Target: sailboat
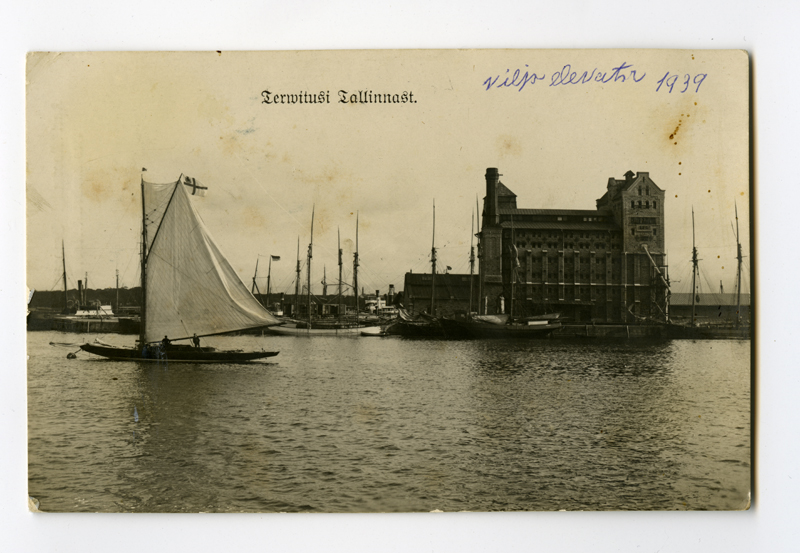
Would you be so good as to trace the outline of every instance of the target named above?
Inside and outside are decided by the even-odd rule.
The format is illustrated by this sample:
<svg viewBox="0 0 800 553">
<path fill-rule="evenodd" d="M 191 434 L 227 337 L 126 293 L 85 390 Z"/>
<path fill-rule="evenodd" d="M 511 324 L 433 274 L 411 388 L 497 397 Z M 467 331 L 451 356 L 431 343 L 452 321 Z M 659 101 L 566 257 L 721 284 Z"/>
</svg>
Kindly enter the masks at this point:
<svg viewBox="0 0 800 553">
<path fill-rule="evenodd" d="M 410 337 L 438 338 L 447 336 L 442 325 L 441 320 L 435 317 L 436 275 L 437 250 L 435 246 L 435 200 L 433 206 L 431 261 L 431 294 L 430 313 L 423 312 L 414 317 L 405 309 L 400 309 L 398 319 L 388 327 L 387 333 Z"/>
<path fill-rule="evenodd" d="M 677 338 L 691 338 L 710 339 L 714 338 L 729 339 L 750 339 L 750 325 L 742 322 L 740 317 L 741 307 L 741 267 L 743 258 L 741 244 L 739 240 L 738 223 L 738 207 L 735 207 L 736 219 L 736 228 L 734 232 L 737 244 L 736 311 L 736 319 L 733 324 L 726 322 L 708 322 L 700 323 L 696 311 L 697 303 L 701 301 L 700 288 L 700 276 L 698 252 L 695 242 L 695 227 L 694 212 L 692 208 L 692 272 L 691 295 L 691 318 L 686 325 L 674 323 L 670 321 L 665 325 L 668 337 Z"/>
<path fill-rule="evenodd" d="M 358 336 L 365 332 L 370 335 L 381 330 L 379 326 L 371 325 L 359 321 L 358 270 L 359 265 L 358 250 L 358 217 L 356 229 L 356 248 L 353 265 L 354 275 L 354 291 L 356 303 L 356 321 L 341 321 L 341 287 L 342 253 L 340 243 L 338 248 L 339 256 L 339 314 L 336 320 L 313 320 L 311 306 L 311 265 L 313 245 L 313 227 L 314 213 L 312 209 L 311 232 L 311 239 L 309 245 L 307 257 L 307 321 L 297 321 L 269 327 L 271 333 L 281 335 L 318 335 L 341 336 Z M 300 272 L 300 264 L 298 259 L 297 276 L 297 281 L 299 284 Z M 299 297 L 299 285 L 296 297 Z"/>
<path fill-rule="evenodd" d="M 126 348 L 86 343 L 80 347 L 84 351 L 114 360 L 203 362 L 210 363 L 242 362 L 274 356 L 279 352 L 230 350 L 220 351 L 214 348 L 177 344 L 173 342 L 278 324 L 278 320 L 266 310 L 247 288 L 214 242 L 192 202 L 192 195 L 201 195 L 206 190 L 197 181 L 182 174 L 176 182 L 158 184 L 141 181 L 142 201 L 141 281 L 142 297 L 141 325 L 139 339 L 134 347 Z"/>
</svg>

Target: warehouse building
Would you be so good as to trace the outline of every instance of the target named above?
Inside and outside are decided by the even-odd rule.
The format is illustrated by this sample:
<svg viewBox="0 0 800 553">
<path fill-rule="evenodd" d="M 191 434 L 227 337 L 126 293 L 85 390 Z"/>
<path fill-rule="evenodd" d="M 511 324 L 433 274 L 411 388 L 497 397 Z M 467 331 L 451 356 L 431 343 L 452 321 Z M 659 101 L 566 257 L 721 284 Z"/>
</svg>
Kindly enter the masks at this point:
<svg viewBox="0 0 800 553">
<path fill-rule="evenodd" d="M 592 210 L 518 208 L 516 194 L 499 180 L 501 176 L 496 168 L 488 168 L 479 241 L 479 269 L 476 308 L 479 314 L 507 313 L 516 316 L 536 315 L 559 312 L 566 321 L 584 323 L 643 323 L 664 322 L 667 316 L 668 294 L 666 283 L 664 208 L 665 192 L 650 178 L 649 173 L 628 171 L 622 179 L 609 178 L 605 192 Z"/>
</svg>

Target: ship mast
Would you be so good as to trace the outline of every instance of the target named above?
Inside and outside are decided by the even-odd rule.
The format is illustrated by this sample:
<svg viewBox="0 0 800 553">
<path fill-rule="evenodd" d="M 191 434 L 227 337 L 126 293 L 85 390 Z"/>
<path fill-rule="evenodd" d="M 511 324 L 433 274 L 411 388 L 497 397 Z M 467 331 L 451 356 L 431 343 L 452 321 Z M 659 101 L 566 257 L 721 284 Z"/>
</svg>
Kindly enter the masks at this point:
<svg viewBox="0 0 800 553">
<path fill-rule="evenodd" d="M 271 292 L 271 287 L 270 289 L 271 281 L 271 262 L 273 257 L 270 253 L 270 256 L 268 266 L 267 299 L 267 306 L 266 304 L 267 309 L 269 309 L 271 298 L 270 296 Z"/>
<path fill-rule="evenodd" d="M 517 264 L 518 260 L 515 242 L 515 234 L 513 220 L 513 215 L 511 215 L 511 242 L 510 247 L 511 281 L 511 293 L 509 313 L 510 319 L 513 318 L 514 312 L 515 288 L 517 269 Z M 563 241 L 563 232 L 562 234 L 562 243 Z"/>
<path fill-rule="evenodd" d="M 741 318 L 740 314 L 741 308 L 741 276 L 742 260 L 743 258 L 741 245 L 739 237 L 738 209 L 735 202 L 736 231 L 737 249 L 737 281 L 736 294 L 737 308 L 736 312 L 737 318 L 737 327 L 741 322 Z"/>
<path fill-rule="evenodd" d="M 65 262 L 64 242 L 62 238 L 62 259 L 63 273 L 64 295 L 64 312 L 66 313 L 68 309 L 68 297 L 67 278 Z"/>
<path fill-rule="evenodd" d="M 435 232 L 435 199 L 433 202 L 433 227 L 432 238 L 431 261 L 432 270 L 431 287 L 431 298 L 430 315 L 435 317 L 435 286 L 436 264 Z"/>
<path fill-rule="evenodd" d="M 311 324 L 311 266 L 313 243 L 313 236 L 314 214 L 315 208 L 313 205 L 312 208 L 311 234 L 307 257 L 307 304 L 309 329 Z"/>
<path fill-rule="evenodd" d="M 471 234 L 470 255 L 469 259 L 470 263 L 470 282 L 469 305 L 468 315 L 470 318 L 472 313 L 473 299 L 473 279 L 475 260 L 475 251 L 473 243 L 474 237 L 474 212 L 471 218 Z"/>
<path fill-rule="evenodd" d="M 341 321 L 341 313 L 342 291 L 342 252 L 340 240 L 340 232 L 337 227 L 337 238 L 338 260 L 339 273 L 338 284 L 338 299 L 337 312 L 338 320 Z"/>
<path fill-rule="evenodd" d="M 358 237 L 359 215 L 357 211 L 356 243 L 356 246 L 354 256 L 354 261 L 353 265 L 354 269 L 354 293 L 355 299 L 356 321 L 357 326 L 359 322 L 359 305 L 358 272 L 359 262 L 358 241 Z"/>
<path fill-rule="evenodd" d="M 695 327 L 695 307 L 697 295 L 696 286 L 696 276 L 698 272 L 698 265 L 697 250 L 695 244 L 695 233 L 694 212 L 692 207 L 692 234 L 693 238 L 692 259 L 693 268 L 692 281 L 692 313 L 691 326 Z"/>
<path fill-rule="evenodd" d="M 478 274 L 479 278 L 478 285 L 478 307 L 477 311 L 478 315 L 481 315 L 482 306 L 483 302 L 482 292 L 483 288 L 482 275 L 482 264 L 479 260 L 482 258 L 481 249 L 481 244 L 480 240 L 481 236 L 481 232 L 479 230 L 478 250 L 477 257 L 479 261 L 479 265 Z M 481 229 L 480 213 L 479 208 L 478 197 L 476 194 L 476 214 L 478 214 L 478 228 Z"/>
<path fill-rule="evenodd" d="M 292 314 L 295 318 L 299 318 L 299 306 L 300 280 L 301 270 L 299 254 L 299 237 L 298 235 L 297 250 L 296 278 L 295 297 L 294 303 L 296 312 Z"/>
<path fill-rule="evenodd" d="M 146 340 L 146 327 L 147 316 L 146 303 L 147 305 L 146 277 L 147 234 L 145 200 L 144 181 L 142 175 L 141 180 L 142 214 L 142 232 L 141 255 L 141 268 L 140 272 L 141 284 L 141 297 L 140 320 L 140 333 L 139 340 L 141 347 L 145 348 Z"/>
</svg>

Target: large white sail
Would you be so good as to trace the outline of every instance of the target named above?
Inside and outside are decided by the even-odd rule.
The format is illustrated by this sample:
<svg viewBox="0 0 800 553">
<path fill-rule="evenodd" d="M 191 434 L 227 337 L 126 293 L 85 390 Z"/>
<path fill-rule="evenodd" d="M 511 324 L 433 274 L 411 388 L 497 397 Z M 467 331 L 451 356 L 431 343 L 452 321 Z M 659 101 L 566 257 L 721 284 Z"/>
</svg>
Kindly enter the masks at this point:
<svg viewBox="0 0 800 553">
<path fill-rule="evenodd" d="M 149 343 L 167 336 L 172 340 L 190 337 L 196 333 L 198 337 L 279 323 L 258 301 L 242 282 L 213 240 L 194 207 L 187 187 L 181 181 L 167 184 L 144 183 L 144 204 L 148 246 L 146 264 L 146 305 L 145 338 Z"/>
</svg>

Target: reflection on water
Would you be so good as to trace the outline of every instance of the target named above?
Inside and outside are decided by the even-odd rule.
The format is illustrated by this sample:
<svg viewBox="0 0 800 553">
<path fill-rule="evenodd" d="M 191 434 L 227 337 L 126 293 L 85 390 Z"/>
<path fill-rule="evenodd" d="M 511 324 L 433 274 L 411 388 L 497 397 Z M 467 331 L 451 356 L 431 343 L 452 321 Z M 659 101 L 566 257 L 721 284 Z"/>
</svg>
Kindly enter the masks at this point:
<svg viewBox="0 0 800 553">
<path fill-rule="evenodd" d="M 750 482 L 750 342 L 680 341 L 645 344 L 426 340 L 283 337 L 219 337 L 213 345 L 244 349 L 267 347 L 282 351 L 272 362 L 241 365 L 127 363 L 104 361 L 81 352 L 76 360 L 66 360 L 66 350 L 47 345 L 76 335 L 29 332 L 29 491 L 45 511 L 247 511 L 314 511 L 318 512 L 603 509 L 736 509 L 746 507 Z"/>
</svg>

